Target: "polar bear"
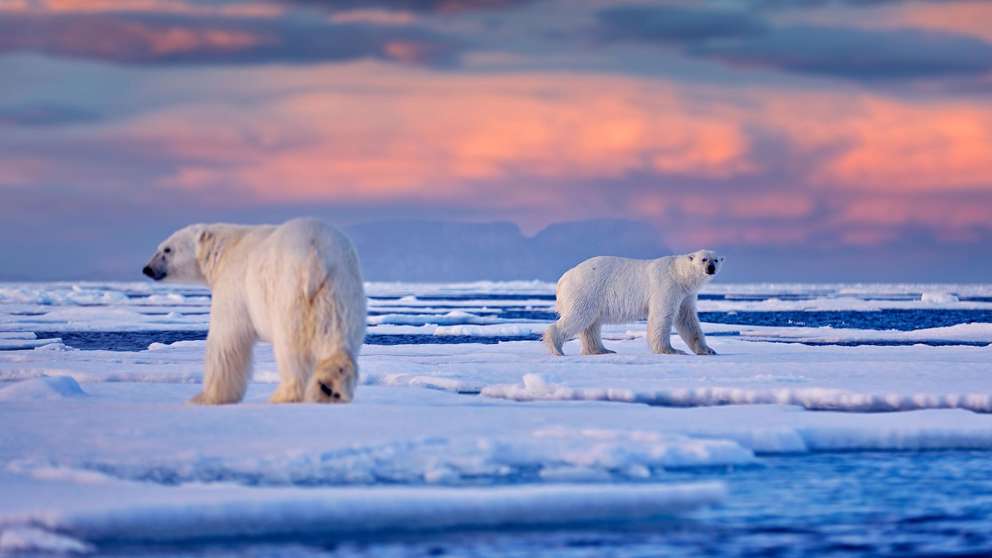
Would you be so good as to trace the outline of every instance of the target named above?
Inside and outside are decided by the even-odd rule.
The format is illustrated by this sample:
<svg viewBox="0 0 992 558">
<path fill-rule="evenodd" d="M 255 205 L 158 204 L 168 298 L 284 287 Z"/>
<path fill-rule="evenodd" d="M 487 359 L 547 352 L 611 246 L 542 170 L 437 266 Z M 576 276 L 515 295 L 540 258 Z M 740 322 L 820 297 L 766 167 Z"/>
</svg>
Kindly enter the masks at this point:
<svg viewBox="0 0 992 558">
<path fill-rule="evenodd" d="M 627 323 L 648 317 L 648 342 L 653 352 L 663 354 L 686 354 L 671 347 L 670 336 L 673 322 L 681 338 L 696 354 L 705 355 L 717 354 L 706 343 L 696 312 L 696 296 L 699 289 L 717 273 L 724 259 L 708 250 L 701 250 L 691 254 L 665 257 L 652 260 L 640 260 L 607 256 L 590 258 L 566 272 L 557 283 L 556 307 L 561 319 L 547 328 L 543 339 L 552 354 L 561 356 L 563 343 L 579 333 L 583 355 L 614 353 L 603 346 L 600 332 L 603 323 Z"/>
<path fill-rule="evenodd" d="M 196 224 L 181 229 L 162 242 L 142 272 L 154 280 L 206 284 L 211 288 L 212 296 L 203 390 L 191 402 L 203 404 L 227 404 L 242 400 L 250 377 L 253 344 L 259 339 L 272 342 L 281 381 L 271 398 L 271 402 L 351 402 L 358 376 L 357 359 L 366 330 L 366 300 L 358 258 L 350 240 L 335 228 L 313 219 L 295 219 L 279 225 Z"/>
</svg>

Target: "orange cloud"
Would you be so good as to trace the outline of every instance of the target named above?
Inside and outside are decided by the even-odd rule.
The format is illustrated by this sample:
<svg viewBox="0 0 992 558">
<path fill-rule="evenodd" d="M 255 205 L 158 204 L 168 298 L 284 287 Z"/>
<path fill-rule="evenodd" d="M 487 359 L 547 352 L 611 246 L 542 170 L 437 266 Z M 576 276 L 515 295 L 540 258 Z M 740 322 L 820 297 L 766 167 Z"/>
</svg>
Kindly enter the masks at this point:
<svg viewBox="0 0 992 558">
<path fill-rule="evenodd" d="M 992 107 L 961 101 L 908 101 L 867 94 L 746 91 L 724 92 L 697 86 L 677 86 L 669 82 L 582 74 L 509 74 L 463 75 L 423 70 L 405 70 L 369 63 L 335 67 L 295 88 L 303 92 L 282 95 L 262 106 L 217 118 L 210 109 L 183 106 L 130 125 L 127 134 L 158 138 L 174 152 L 190 156 L 183 175 L 170 178 L 172 184 L 201 188 L 237 184 L 264 197 L 274 195 L 289 199 L 337 199 L 342 188 L 362 188 L 360 196 L 385 196 L 422 191 L 472 193 L 471 183 L 540 180 L 610 180 L 640 174 L 727 180 L 760 172 L 766 163 L 755 158 L 749 130 L 763 130 L 785 138 L 806 161 L 792 180 L 830 187 L 898 192 L 992 191 Z M 730 209 L 743 217 L 765 213 L 785 217 L 810 211 L 808 202 L 750 198 Z M 255 143 L 260 137 L 280 138 L 279 145 L 262 149 Z M 282 71 L 281 79 L 301 79 L 291 71 Z M 789 164 L 785 153 L 772 161 Z M 203 122 L 220 121 L 205 131 Z M 222 149 L 217 160 L 205 156 Z M 266 193 L 277 183 L 278 192 Z"/>
<path fill-rule="evenodd" d="M 965 35 L 992 41 L 992 5 L 986 0 L 960 0 L 939 2 L 902 2 L 882 3 L 873 6 L 865 3 L 855 6 L 842 6 L 835 3 L 814 9 L 797 2 L 795 9 L 785 11 L 775 16 L 776 20 L 786 23 L 809 23 L 821 25 L 848 26 L 869 29 L 893 29 L 912 28 Z"/>
<path fill-rule="evenodd" d="M 873 185 L 888 189 L 944 189 L 971 188 L 992 190 L 992 110 L 946 103 L 927 106 L 903 106 L 877 100 L 866 104 L 867 116 L 850 126 L 858 146 L 839 158 L 828 170 L 824 179 L 844 183 Z"/>
<path fill-rule="evenodd" d="M 899 191 L 992 190 L 992 167 L 989 163 L 992 150 L 992 107 L 983 104 L 954 101 L 926 101 L 916 102 L 890 99 L 880 96 L 803 95 L 794 98 L 782 97 L 771 102 L 765 125 L 786 133 L 793 144 L 806 152 L 832 153 L 820 156 L 821 162 L 812 169 L 812 178 L 821 184 L 845 187 Z"/>
<path fill-rule="evenodd" d="M 870 21 L 874 21 L 876 25 L 890 27 L 913 27 L 937 31 L 957 33 L 992 41 L 992 4 L 984 0 L 974 0 L 931 4 L 923 3 L 905 3 L 892 6 L 882 18 L 864 18 Z"/>
<path fill-rule="evenodd" d="M 748 155 L 749 144 L 740 122 L 715 110 L 701 111 L 669 85 L 612 78 L 571 75 L 466 76 L 391 68 L 387 74 L 374 64 L 359 64 L 335 72 L 333 83 L 323 83 L 322 91 L 287 95 L 242 115 L 212 114 L 214 107 L 182 107 L 129 123 L 122 132 L 132 137 L 163 142 L 166 149 L 187 160 L 182 172 L 166 182 L 193 189 L 238 185 L 263 198 L 333 200 L 345 198 L 378 199 L 400 196 L 472 196 L 477 183 L 500 183 L 524 192 L 527 180 L 616 179 L 632 173 L 661 172 L 722 179 L 756 170 Z M 266 147 L 259 138 L 279 138 Z"/>
<path fill-rule="evenodd" d="M 865 197 L 844 208 L 837 218 L 838 222 L 845 224 L 885 226 L 911 224 L 938 226 L 949 229 L 963 229 L 988 226 L 992 217 L 992 208 L 980 203 L 969 203 L 970 200 L 909 197 L 888 197 Z"/>
</svg>

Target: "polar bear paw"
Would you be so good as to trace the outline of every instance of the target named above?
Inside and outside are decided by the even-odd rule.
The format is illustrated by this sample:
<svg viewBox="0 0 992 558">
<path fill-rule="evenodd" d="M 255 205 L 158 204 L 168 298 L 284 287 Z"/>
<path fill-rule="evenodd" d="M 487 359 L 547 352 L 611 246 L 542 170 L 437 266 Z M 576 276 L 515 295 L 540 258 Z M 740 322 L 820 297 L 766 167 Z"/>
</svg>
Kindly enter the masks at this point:
<svg viewBox="0 0 992 558">
<path fill-rule="evenodd" d="M 200 392 L 188 401 L 189 403 L 197 405 L 221 405 L 238 402 L 235 400 L 225 400 L 219 399 L 210 395 L 205 392 Z"/>
<path fill-rule="evenodd" d="M 303 390 L 296 385 L 291 385 L 284 383 L 280 383 L 276 390 L 273 393 L 270 398 L 270 402 L 275 404 L 288 403 L 297 403 L 303 401 Z"/>
<path fill-rule="evenodd" d="M 319 362 L 304 395 L 304 400 L 309 402 L 324 403 L 347 403 L 353 400 L 355 387 L 357 380 L 357 364 L 351 356 L 344 352 L 340 352 Z"/>
<path fill-rule="evenodd" d="M 583 350 L 581 354 L 585 356 L 603 355 L 610 354 L 616 354 L 616 351 L 604 348 L 599 348 L 597 349 Z"/>
<path fill-rule="evenodd" d="M 718 353 L 714 350 L 708 346 L 705 346 L 700 349 L 701 350 L 695 351 L 697 355 L 717 355 Z"/>
</svg>

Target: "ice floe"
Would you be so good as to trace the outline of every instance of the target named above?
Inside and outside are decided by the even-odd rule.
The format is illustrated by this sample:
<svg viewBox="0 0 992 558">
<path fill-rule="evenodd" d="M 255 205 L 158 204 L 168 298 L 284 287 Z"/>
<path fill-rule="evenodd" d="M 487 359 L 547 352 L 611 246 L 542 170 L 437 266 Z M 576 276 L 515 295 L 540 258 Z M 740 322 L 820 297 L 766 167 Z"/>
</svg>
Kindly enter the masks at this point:
<svg viewBox="0 0 992 558">
<path fill-rule="evenodd" d="M 104 543 L 171 542 L 194 540 L 244 540 L 293 536 L 327 538 L 381 532 L 393 533 L 495 528 L 539 528 L 607 521 L 637 521 L 679 514 L 720 501 L 726 494 L 725 486 L 716 482 L 634 486 L 566 485 L 465 488 L 371 487 L 324 489 L 281 488 L 267 489 L 211 486 L 151 487 L 134 483 L 93 486 L 18 479 L 0 473 L 0 486 L 11 487 L 0 506 L 0 538 L 10 550 L 31 549 L 79 551 Z M 105 498 L 110 489 L 116 497 Z M 58 502 L 57 512 L 50 504 Z"/>
<path fill-rule="evenodd" d="M 370 284 L 372 335 L 410 335 L 410 344 L 365 346 L 359 361 L 362 385 L 354 405 L 271 405 L 267 401 L 279 378 L 270 345 L 260 344 L 255 351 L 255 373 L 244 404 L 206 409 L 186 403 L 202 382 L 205 343 L 153 332 L 206 331 L 210 298 L 205 290 L 138 283 L 116 284 L 82 283 L 0 285 L 0 350 L 0 385 L 0 552 L 82 552 L 130 540 L 180 541 L 207 538 L 355 535 L 382 531 L 516 526 L 534 528 L 586 522 L 636 521 L 695 509 L 728 497 L 722 484 L 674 483 L 675 469 L 761 467 L 765 455 L 838 451 L 992 450 L 992 381 L 988 346 L 966 346 L 992 341 L 992 323 L 967 323 L 912 331 L 703 324 L 717 357 L 654 355 L 646 346 L 643 323 L 604 327 L 605 344 L 618 353 L 584 358 L 572 340 L 562 358 L 551 357 L 535 339 L 489 344 L 495 338 L 534 338 L 548 322 L 525 312 L 550 312 L 554 285 L 538 282 L 482 283 L 446 285 Z M 700 308 L 745 312 L 752 310 L 905 308 L 928 311 L 992 308 L 988 285 L 715 285 L 709 286 Z M 150 332 L 136 350 L 68 350 L 71 332 Z M 944 341 L 954 346 L 812 346 L 798 343 L 922 343 Z M 61 342 L 43 332 L 65 332 Z M 452 336 L 472 342 L 451 345 Z"/>
</svg>

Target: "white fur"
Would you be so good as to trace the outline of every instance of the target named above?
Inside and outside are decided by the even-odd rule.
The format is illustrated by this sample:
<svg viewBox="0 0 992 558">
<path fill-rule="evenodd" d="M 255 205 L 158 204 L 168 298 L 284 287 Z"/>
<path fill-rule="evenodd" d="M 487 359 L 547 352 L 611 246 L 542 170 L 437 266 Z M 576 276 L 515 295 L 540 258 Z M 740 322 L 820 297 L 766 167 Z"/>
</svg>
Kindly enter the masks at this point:
<svg viewBox="0 0 992 558">
<path fill-rule="evenodd" d="M 578 334 L 582 345 L 582 355 L 613 353 L 603 346 L 600 334 L 601 324 L 626 323 L 648 318 L 648 342 L 654 352 L 664 354 L 682 353 L 671 346 L 670 336 L 673 323 L 685 343 L 697 354 L 716 354 L 706 343 L 696 312 L 696 296 L 699 289 L 714 276 L 723 260 L 710 251 L 701 250 L 692 254 L 664 257 L 653 260 L 642 260 L 605 256 L 588 259 L 566 272 L 557 283 L 557 310 L 561 318 L 546 329 L 544 340 L 552 354 L 561 355 L 564 342 Z M 714 274 L 707 274 L 707 269 L 712 263 Z"/>
<path fill-rule="evenodd" d="M 278 226 L 245 226 L 224 224 L 192 225 L 180 230 L 161 244 L 145 271 L 161 281 L 204 282 L 212 290 L 212 298 L 203 391 L 192 400 L 197 403 L 219 404 L 239 402 L 243 397 L 251 374 L 252 345 L 259 339 L 273 344 L 281 381 L 271 400 L 275 402 L 347 402 L 353 398 L 358 373 L 357 357 L 364 338 L 366 319 L 366 300 L 357 255 L 349 239 L 333 227 L 312 219 L 297 219 Z"/>
</svg>

